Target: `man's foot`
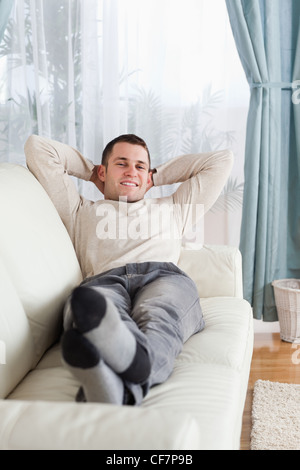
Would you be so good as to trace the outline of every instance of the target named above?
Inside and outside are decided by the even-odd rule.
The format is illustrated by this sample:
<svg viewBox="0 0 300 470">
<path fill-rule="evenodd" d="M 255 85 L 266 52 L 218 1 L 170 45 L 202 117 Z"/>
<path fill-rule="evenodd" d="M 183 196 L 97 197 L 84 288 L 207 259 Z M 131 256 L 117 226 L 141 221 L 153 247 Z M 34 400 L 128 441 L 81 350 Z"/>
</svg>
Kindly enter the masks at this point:
<svg viewBox="0 0 300 470">
<path fill-rule="evenodd" d="M 101 358 L 96 348 L 80 333 L 76 329 L 71 329 L 64 333 L 61 343 L 63 364 L 75 376 L 82 386 L 82 396 L 89 402 L 96 402 L 118 404 L 123 404 L 124 394 L 124 386 L 123 382 L 117 374 L 109 368 Z M 77 395 L 76 400 L 79 400 Z"/>
<path fill-rule="evenodd" d="M 104 361 L 123 379 L 135 383 L 142 383 L 147 379 L 150 374 L 150 363 L 147 351 L 137 342 L 134 336 L 121 319 L 119 314 L 115 306 L 110 300 L 105 298 L 96 288 L 82 286 L 74 289 L 71 299 L 71 305 L 75 327 L 94 345 Z"/>
</svg>

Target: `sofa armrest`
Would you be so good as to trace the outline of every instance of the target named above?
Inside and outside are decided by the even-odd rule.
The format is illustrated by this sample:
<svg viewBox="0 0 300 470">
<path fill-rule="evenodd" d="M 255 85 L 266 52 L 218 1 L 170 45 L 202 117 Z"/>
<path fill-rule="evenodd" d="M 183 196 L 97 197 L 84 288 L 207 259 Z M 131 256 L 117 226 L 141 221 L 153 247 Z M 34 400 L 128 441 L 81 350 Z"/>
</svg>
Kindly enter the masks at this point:
<svg viewBox="0 0 300 470">
<path fill-rule="evenodd" d="M 203 245 L 202 249 L 196 250 L 182 249 L 178 266 L 192 278 L 196 283 L 200 298 L 224 296 L 243 298 L 242 271 L 242 258 L 239 249 L 234 247 L 222 245 Z"/>
<path fill-rule="evenodd" d="M 87 403 L 82 404 L 74 403 L 10 400 L 0 400 L 0 450 L 7 450 L 166 450 L 194 450 L 199 448 L 200 442 L 200 431 L 196 419 L 189 413 L 176 413 L 172 410 L 154 409 L 143 407 L 134 407 Z"/>
</svg>

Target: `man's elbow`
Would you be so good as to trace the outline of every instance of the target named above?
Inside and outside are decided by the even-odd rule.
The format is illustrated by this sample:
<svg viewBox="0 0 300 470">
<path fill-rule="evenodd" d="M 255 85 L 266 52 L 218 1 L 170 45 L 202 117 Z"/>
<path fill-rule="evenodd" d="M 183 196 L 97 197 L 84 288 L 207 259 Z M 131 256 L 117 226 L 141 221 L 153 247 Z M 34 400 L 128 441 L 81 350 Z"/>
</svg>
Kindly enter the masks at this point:
<svg viewBox="0 0 300 470">
<path fill-rule="evenodd" d="M 231 149 L 226 149 L 219 152 L 219 156 L 222 163 L 223 168 L 227 170 L 230 173 L 232 169 L 234 162 L 234 154 Z"/>
<path fill-rule="evenodd" d="M 39 155 L 39 151 L 41 146 L 41 138 L 37 135 L 33 134 L 28 137 L 24 145 L 24 149 L 26 160 L 27 166 L 29 166 L 32 161 L 33 160 Z"/>
<path fill-rule="evenodd" d="M 37 144 L 40 139 L 41 138 L 37 135 L 33 134 L 29 136 L 25 142 L 24 147 L 25 152 L 32 149 L 32 148 L 36 147 Z"/>
<path fill-rule="evenodd" d="M 234 154 L 232 150 L 228 149 L 227 149 L 224 151 L 228 161 L 232 164 L 234 163 Z"/>
</svg>

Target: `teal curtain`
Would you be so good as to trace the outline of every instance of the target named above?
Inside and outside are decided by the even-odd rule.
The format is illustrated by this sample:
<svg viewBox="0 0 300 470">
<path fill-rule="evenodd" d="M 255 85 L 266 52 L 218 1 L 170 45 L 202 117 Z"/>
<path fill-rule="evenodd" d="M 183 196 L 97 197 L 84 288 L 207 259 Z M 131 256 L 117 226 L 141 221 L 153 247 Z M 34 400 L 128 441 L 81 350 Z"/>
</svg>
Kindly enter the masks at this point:
<svg viewBox="0 0 300 470">
<path fill-rule="evenodd" d="M 5 31 L 9 17 L 11 11 L 14 3 L 14 0 L 0 0 L 0 41 L 1 41 Z"/>
<path fill-rule="evenodd" d="M 240 247 L 243 259 L 244 296 L 253 306 L 254 317 L 266 321 L 274 321 L 278 320 L 273 291 L 272 281 L 276 279 L 293 278 L 300 278 L 300 89 L 300 4 L 300 0 L 226 0 L 227 8 L 233 33 L 240 58 L 251 89 L 250 105 L 248 118 L 245 154 L 245 184 Z"/>
</svg>

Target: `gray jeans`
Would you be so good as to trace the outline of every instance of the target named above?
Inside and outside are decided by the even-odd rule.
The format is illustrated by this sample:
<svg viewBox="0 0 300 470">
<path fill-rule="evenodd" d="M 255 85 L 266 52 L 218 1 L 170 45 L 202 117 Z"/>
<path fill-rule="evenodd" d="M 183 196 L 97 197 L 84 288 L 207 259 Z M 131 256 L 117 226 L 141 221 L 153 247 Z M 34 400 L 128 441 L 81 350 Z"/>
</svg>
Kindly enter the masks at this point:
<svg viewBox="0 0 300 470">
<path fill-rule="evenodd" d="M 130 263 L 122 267 L 116 268 L 84 280 L 81 285 L 92 286 L 100 291 L 103 295 L 111 300 L 117 308 L 122 319 L 141 345 L 148 351 L 151 364 L 151 373 L 146 383 L 138 385 L 125 382 L 126 388 L 132 393 L 134 404 L 139 404 L 152 386 L 162 383 L 168 378 L 173 369 L 175 359 L 181 351 L 183 345 L 192 335 L 201 331 L 204 327 L 204 322 L 196 285 L 185 273 L 172 263 L 161 262 Z"/>
</svg>

